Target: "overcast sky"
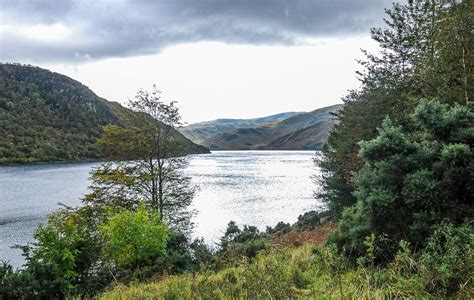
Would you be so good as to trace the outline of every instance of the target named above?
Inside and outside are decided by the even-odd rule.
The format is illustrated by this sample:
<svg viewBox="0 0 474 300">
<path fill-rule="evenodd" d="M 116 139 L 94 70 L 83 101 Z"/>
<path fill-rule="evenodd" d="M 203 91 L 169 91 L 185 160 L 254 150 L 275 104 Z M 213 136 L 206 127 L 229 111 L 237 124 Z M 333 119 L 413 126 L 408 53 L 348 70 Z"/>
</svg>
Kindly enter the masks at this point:
<svg viewBox="0 0 474 300">
<path fill-rule="evenodd" d="M 381 26 L 385 7 L 390 6 L 391 0 L 314 0 L 310 1 L 250 0 L 155 1 L 135 0 L 0 0 L 0 61 L 29 63 L 67 75 L 89 86 L 96 94 L 109 100 L 125 103 L 141 88 L 150 88 L 155 83 L 164 93 L 165 99 L 178 101 L 184 120 L 189 123 L 218 118 L 250 118 L 288 111 L 307 111 L 337 103 L 347 90 L 359 86 L 354 72 L 358 69 L 356 58 L 362 58 L 360 49 L 377 50 L 368 33 L 372 26 Z"/>
</svg>

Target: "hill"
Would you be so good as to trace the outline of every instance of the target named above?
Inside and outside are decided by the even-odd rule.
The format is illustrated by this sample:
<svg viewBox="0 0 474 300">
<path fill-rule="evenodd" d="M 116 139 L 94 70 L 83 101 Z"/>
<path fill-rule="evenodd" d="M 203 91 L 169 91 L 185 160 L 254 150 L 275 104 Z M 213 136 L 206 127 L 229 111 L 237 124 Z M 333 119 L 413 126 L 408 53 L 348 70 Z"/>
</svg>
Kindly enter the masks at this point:
<svg viewBox="0 0 474 300">
<path fill-rule="evenodd" d="M 273 133 L 271 128 L 262 126 L 263 127 L 249 128 L 240 128 L 232 131 L 219 134 L 203 142 L 203 144 L 208 146 L 211 150 L 248 150 L 260 148 L 265 146 L 267 142 L 272 141 Z"/>
<path fill-rule="evenodd" d="M 315 124 L 301 129 L 300 129 L 288 134 L 282 136 L 274 140 L 262 148 L 268 150 L 310 150 L 319 149 L 325 142 L 328 136 L 330 129 L 335 125 L 336 121 L 334 120 L 323 120 Z"/>
<path fill-rule="evenodd" d="M 263 124 L 275 121 L 280 121 L 290 117 L 302 113 L 300 112 L 285 112 L 287 113 L 282 113 L 259 118 L 247 119 L 220 119 L 191 124 L 181 128 L 178 130 L 195 143 L 204 145 L 205 141 L 218 134 L 232 131 L 238 129 L 256 127 Z"/>
<path fill-rule="evenodd" d="M 110 124 L 121 124 L 121 114 L 129 114 L 133 112 L 123 107 L 118 103 L 108 101 L 99 97 L 87 87 L 79 82 L 66 76 L 37 67 L 15 64 L 0 64 L 0 163 L 50 162 L 55 161 L 76 161 L 101 159 L 101 154 L 95 141 L 101 136 L 103 126 Z M 187 153 L 198 153 L 209 152 L 206 148 L 193 143 L 176 131 L 175 138 L 183 142 Z"/>
<path fill-rule="evenodd" d="M 326 140 L 329 131 L 335 123 L 334 117 L 333 113 L 339 109 L 341 105 L 334 105 L 305 113 L 296 114 L 280 120 L 276 120 L 262 124 L 252 128 L 241 128 L 219 134 L 205 140 L 202 144 L 213 150 L 261 150 L 265 149 L 272 150 L 314 150 L 319 148 Z"/>
</svg>

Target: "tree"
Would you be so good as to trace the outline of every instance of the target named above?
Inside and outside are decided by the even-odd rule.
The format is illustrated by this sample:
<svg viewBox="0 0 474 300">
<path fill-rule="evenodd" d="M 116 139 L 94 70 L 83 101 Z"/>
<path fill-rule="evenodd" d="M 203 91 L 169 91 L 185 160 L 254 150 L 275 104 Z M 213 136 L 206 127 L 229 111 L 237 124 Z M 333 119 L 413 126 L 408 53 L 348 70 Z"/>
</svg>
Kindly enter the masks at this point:
<svg viewBox="0 0 474 300">
<path fill-rule="evenodd" d="M 93 276 L 89 271 L 93 269 L 98 270 L 95 260 L 100 249 L 90 236 L 88 230 L 83 223 L 83 219 L 77 214 L 64 208 L 48 216 L 47 224 L 38 228 L 34 234 L 35 242 L 31 245 L 22 247 L 26 258 L 25 268 L 18 270 L 13 278 L 16 285 L 11 287 L 16 291 L 18 297 L 21 295 L 28 298 L 38 298 L 56 297 L 61 298 L 73 295 L 78 292 L 87 294 L 93 287 Z"/>
<path fill-rule="evenodd" d="M 466 105 L 472 102 L 472 98 L 474 94 L 474 37 L 473 33 L 474 23 L 474 5 L 472 0 L 456 0 L 440 1 L 438 0 L 424 5 L 429 6 L 429 13 L 426 14 L 431 20 L 429 27 L 426 31 L 430 33 L 431 46 L 429 59 L 425 59 L 421 65 L 416 71 L 415 78 L 423 97 L 430 98 L 434 97 L 445 103 L 450 103 L 455 102 Z"/>
<path fill-rule="evenodd" d="M 140 202 L 144 201 L 150 209 L 156 210 L 159 214 L 160 220 L 172 228 L 184 231 L 190 230 L 192 226 L 191 219 L 193 212 L 189 208 L 196 189 L 191 183 L 191 178 L 184 175 L 183 170 L 187 165 L 187 158 L 182 156 L 185 150 L 174 128 L 181 125 L 181 118 L 175 101 L 166 104 L 161 99 L 161 92 L 154 86 L 151 92 L 140 90 L 134 99 L 129 101 L 129 107 L 134 113 L 124 115 L 125 122 L 123 126 L 109 125 L 105 127 L 103 136 L 99 141 L 109 162 L 103 164 L 92 172 L 92 193 L 85 197 L 87 202 L 97 205 L 111 204 L 128 209 L 136 209 Z"/>
<path fill-rule="evenodd" d="M 174 129 L 180 122 L 180 117 L 174 101 L 167 105 L 161 101 L 160 92 L 155 89 L 151 92 L 140 91 L 130 103 L 131 110 L 119 109 L 124 121 L 121 125 L 108 125 L 100 142 L 106 155 L 111 161 L 102 164 L 91 173 L 92 182 L 91 191 L 83 200 L 83 205 L 78 208 L 64 207 L 50 216 L 47 225 L 37 230 L 33 244 L 23 247 L 26 260 L 25 268 L 14 272 L 8 264 L 0 265 L 0 282 L 7 288 L 0 288 L 0 297 L 15 298 L 21 297 L 34 298 L 55 297 L 59 298 L 79 296 L 88 298 L 100 291 L 113 280 L 128 281 L 168 272 L 180 272 L 197 267 L 200 258 L 193 258 L 194 247 L 205 254 L 202 243 L 189 244 L 186 234 L 190 227 L 190 219 L 192 212 L 189 208 L 195 189 L 190 183 L 190 178 L 182 174 L 187 162 L 185 157 L 179 156 L 189 152 L 189 142 Z M 184 244 L 172 248 L 168 243 L 170 232 L 165 223 L 181 231 L 171 233 L 185 237 Z M 188 257 L 190 264 L 179 270 L 178 265 L 179 255 Z M 181 250 L 177 257 L 171 250 Z"/>
<path fill-rule="evenodd" d="M 357 199 L 356 204 L 344 210 L 341 226 L 341 239 L 349 252 L 356 256 L 364 253 L 363 238 L 373 234 L 379 239 L 379 247 L 386 259 L 391 257 L 401 240 L 406 240 L 416 249 L 421 249 L 425 246 L 426 238 L 431 235 L 434 227 L 446 220 L 452 224 L 461 225 L 474 215 L 474 208 L 471 202 L 474 189 L 472 182 L 474 175 L 474 154 L 472 150 L 474 138 L 474 114 L 468 107 L 456 104 L 452 107 L 438 102 L 425 100 L 420 104 L 412 115 L 415 130 L 406 132 L 399 126 L 395 126 L 388 117 L 379 129 L 377 137 L 369 141 L 360 141 L 360 156 L 365 162 L 364 167 L 353 177 L 356 184 L 355 195 Z"/>
<path fill-rule="evenodd" d="M 386 10 L 385 28 L 372 28 L 372 37 L 380 46 L 380 53 L 366 53 L 366 59 L 360 62 L 363 69 L 359 74 L 362 85 L 359 91 L 351 91 L 343 100 L 345 105 L 337 114 L 339 122 L 328 138 L 328 145 L 316 162 L 323 172 L 318 182 L 320 190 L 315 193 L 317 198 L 323 201 L 334 219 L 340 218 L 345 207 L 352 206 L 357 200 L 353 193 L 357 185 L 353 178 L 353 174 L 361 170 L 365 163 L 358 154 L 360 149 L 359 141 L 373 139 L 377 134 L 376 128 L 380 127 L 387 114 L 393 123 L 409 130 L 413 125 L 409 116 L 422 99 L 437 99 L 441 102 L 450 104 L 457 103 L 468 105 L 472 101 L 474 90 L 474 66 L 473 51 L 474 39 L 472 33 L 474 6 L 470 0 L 453 1 L 429 0 L 411 0 L 404 3 L 394 4 L 392 8 Z"/>
</svg>

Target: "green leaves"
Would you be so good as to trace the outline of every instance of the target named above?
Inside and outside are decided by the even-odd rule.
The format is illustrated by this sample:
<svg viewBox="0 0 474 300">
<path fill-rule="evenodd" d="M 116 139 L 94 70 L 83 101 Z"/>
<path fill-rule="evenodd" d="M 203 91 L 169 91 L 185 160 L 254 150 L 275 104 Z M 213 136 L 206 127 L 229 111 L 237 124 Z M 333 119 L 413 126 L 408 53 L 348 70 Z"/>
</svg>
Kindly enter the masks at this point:
<svg viewBox="0 0 474 300">
<path fill-rule="evenodd" d="M 448 104 L 443 104 L 437 101 L 430 101 L 425 99 L 421 101 L 420 105 L 416 109 L 413 116 L 415 124 L 419 126 L 427 134 L 433 139 L 436 139 L 444 142 L 448 140 L 452 142 L 459 141 L 465 141 L 471 143 L 474 141 L 474 129 L 472 125 L 474 122 L 474 114 L 470 108 L 456 103 L 451 108 Z"/>
<path fill-rule="evenodd" d="M 385 235 L 389 241 L 385 250 L 389 260 L 400 239 L 405 239 L 416 248 L 422 248 L 425 244 L 425 240 L 434 225 L 446 219 L 457 224 L 473 215 L 474 210 L 470 200 L 474 192 L 470 181 L 473 177 L 473 155 L 470 141 L 460 139 L 461 135 L 455 133 L 473 129 L 474 123 L 465 121 L 472 118 L 472 111 L 455 103 L 452 107 L 435 101 L 423 101 L 417 108 L 412 116 L 415 125 L 413 133 L 393 124 L 387 117 L 378 131 L 378 136 L 369 141 L 360 142 L 360 154 L 365 162 L 364 167 L 354 175 L 353 179 L 356 184 L 355 196 L 358 202 L 344 213 L 341 223 L 342 238 L 348 244 L 356 248 L 352 253 L 356 255 L 362 254 L 360 237 L 370 232 L 378 237 Z"/>
<path fill-rule="evenodd" d="M 404 180 L 403 186 L 402 195 L 406 204 L 411 206 L 415 209 L 429 209 L 433 207 L 432 205 L 435 204 L 429 199 L 435 199 L 439 197 L 438 192 L 439 184 L 434 175 L 433 171 L 425 169 L 421 169 L 407 175 Z"/>
<path fill-rule="evenodd" d="M 368 141 L 362 141 L 358 143 L 361 149 L 359 153 L 362 158 L 366 161 L 371 162 L 379 161 L 385 158 L 391 157 L 393 161 L 401 158 L 396 155 L 402 153 L 406 155 L 413 153 L 415 150 L 415 145 L 409 143 L 406 137 L 402 132 L 400 127 L 395 127 L 388 116 L 383 122 L 381 128 L 378 129 L 378 135 L 375 139 Z"/>
<path fill-rule="evenodd" d="M 445 142 L 474 144 L 474 129 L 470 124 L 474 123 L 471 107 L 474 96 L 474 39 L 472 33 L 474 22 L 474 7 L 469 0 L 447 1 L 415 0 L 402 3 L 394 3 L 392 7 L 386 11 L 385 27 L 372 29 L 372 38 L 378 43 L 380 50 L 377 54 L 363 51 L 367 58 L 360 62 L 363 69 L 358 74 L 363 86 L 358 90 L 352 91 L 343 99 L 345 107 L 338 113 L 339 123 L 331 133 L 328 139 L 329 146 L 324 151 L 324 157 L 317 162 L 323 173 L 318 184 L 321 188 L 315 195 L 326 204 L 330 215 L 336 219 L 342 215 L 343 208 L 354 204 L 356 200 L 352 195 L 356 185 L 351 175 L 360 171 L 364 164 L 371 164 L 370 160 L 374 160 L 388 155 L 392 158 L 385 160 L 385 168 L 395 174 L 396 169 L 410 168 L 419 161 L 424 163 L 426 168 L 438 153 L 437 147 L 442 147 Z M 388 123 L 383 121 L 388 115 L 394 128 L 390 127 Z M 410 115 L 421 102 L 415 112 L 414 121 Z M 375 131 L 377 127 L 384 128 L 383 133 Z M 406 142 L 407 138 L 421 144 Z M 438 99 L 438 103 L 425 99 Z M 405 149 L 406 153 L 398 150 Z M 360 147 L 363 148 L 359 156 Z"/>
<path fill-rule="evenodd" d="M 135 98 L 128 103 L 134 113 L 124 115 L 124 126 L 109 125 L 104 128 L 104 133 L 99 142 L 106 156 L 111 162 L 105 163 L 93 170 L 91 178 L 92 182 L 91 193 L 86 196 L 85 201 L 89 204 L 97 206 L 112 205 L 126 209 L 135 209 L 139 202 L 145 202 L 148 208 L 157 211 L 162 221 L 171 228 L 185 232 L 189 232 L 193 226 L 191 218 L 195 211 L 189 208 L 197 188 L 191 182 L 191 178 L 182 173 L 187 164 L 186 154 L 187 140 L 173 128 L 180 125 L 180 116 L 175 101 L 168 104 L 162 102 L 160 91 L 153 87 L 152 91 L 139 90 Z"/>
<path fill-rule="evenodd" d="M 112 261 L 119 267 L 139 267 L 140 265 L 149 263 L 152 259 L 166 255 L 166 246 L 168 239 L 168 228 L 159 221 L 159 214 L 147 211 L 142 204 L 136 212 L 124 211 L 111 216 L 107 222 L 100 226 L 100 231 L 105 240 L 103 248 L 105 257 Z"/>
<path fill-rule="evenodd" d="M 63 211 L 58 211 L 50 216 L 46 226 L 38 228 L 35 234 L 36 243 L 35 247 L 31 248 L 31 256 L 27 262 L 28 267 L 33 276 L 38 276 L 35 272 L 42 272 L 41 268 L 49 268 L 49 275 L 53 278 L 41 278 L 48 284 L 40 289 L 64 295 L 70 294 L 75 287 L 75 283 L 79 275 L 77 271 L 78 264 L 78 260 L 84 248 L 84 242 L 86 239 L 84 228 L 80 225 L 77 214 L 67 213 Z"/>
</svg>

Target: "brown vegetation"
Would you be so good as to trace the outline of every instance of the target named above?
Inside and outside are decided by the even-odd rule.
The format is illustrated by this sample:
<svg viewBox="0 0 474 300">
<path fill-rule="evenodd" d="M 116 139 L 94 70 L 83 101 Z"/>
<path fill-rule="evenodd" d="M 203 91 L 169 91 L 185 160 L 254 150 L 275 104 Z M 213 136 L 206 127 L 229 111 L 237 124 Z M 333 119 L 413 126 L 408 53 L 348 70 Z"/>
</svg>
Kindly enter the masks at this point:
<svg viewBox="0 0 474 300">
<path fill-rule="evenodd" d="M 326 224 L 319 227 L 310 230 L 298 231 L 290 231 L 290 232 L 272 236 L 271 241 L 273 247 L 277 248 L 285 246 L 301 246 L 305 244 L 318 245 L 323 245 L 327 240 L 329 233 L 337 228 L 337 225 L 333 224 Z"/>
</svg>

